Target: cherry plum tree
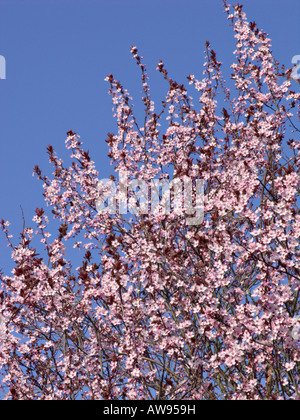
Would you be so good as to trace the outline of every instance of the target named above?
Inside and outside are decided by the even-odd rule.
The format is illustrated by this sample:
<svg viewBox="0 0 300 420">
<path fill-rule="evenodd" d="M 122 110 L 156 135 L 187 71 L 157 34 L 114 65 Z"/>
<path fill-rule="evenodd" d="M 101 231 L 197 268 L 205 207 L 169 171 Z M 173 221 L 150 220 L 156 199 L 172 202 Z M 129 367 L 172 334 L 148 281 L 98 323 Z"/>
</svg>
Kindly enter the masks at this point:
<svg viewBox="0 0 300 420">
<path fill-rule="evenodd" d="M 66 142 L 72 161 L 68 168 L 49 145 L 47 154 L 55 172 L 48 178 L 37 165 L 33 172 L 42 181 L 47 208 L 37 208 L 33 219 L 35 228 L 24 226 L 19 243 L 14 244 L 9 231 L 9 223 L 2 220 L 2 229 L 11 249 L 14 268 L 10 275 L 0 274 L 0 360 L 1 394 L 4 399 L 67 399 L 264 400 L 300 400 L 300 389 L 299 304 L 300 277 L 299 150 L 298 127 L 300 95 L 291 76 L 292 70 L 281 67 L 272 54 L 270 38 L 253 22 L 249 23 L 241 5 L 231 6 L 224 0 L 224 10 L 233 29 L 236 42 L 230 82 L 226 82 L 222 66 L 210 44 L 206 43 L 206 60 L 201 81 L 193 75 L 188 75 L 188 88 L 172 79 L 161 60 L 157 67 L 167 85 L 167 93 L 158 111 L 151 97 L 147 69 L 136 47 L 131 48 L 132 56 L 141 70 L 144 116 L 141 124 L 135 114 L 131 96 L 112 74 L 107 77 L 117 125 L 115 134 L 108 134 L 109 156 L 116 173 L 127 173 L 130 180 L 143 181 L 148 185 L 153 179 L 170 180 L 170 176 L 204 181 L 204 216 L 200 224 L 188 224 L 186 214 L 156 206 L 155 211 L 136 212 L 127 215 L 120 212 L 98 211 L 99 189 L 99 173 L 77 134 L 69 130 Z M 115 204 L 121 202 L 117 191 Z M 187 89 L 193 90 L 193 100 Z"/>
</svg>

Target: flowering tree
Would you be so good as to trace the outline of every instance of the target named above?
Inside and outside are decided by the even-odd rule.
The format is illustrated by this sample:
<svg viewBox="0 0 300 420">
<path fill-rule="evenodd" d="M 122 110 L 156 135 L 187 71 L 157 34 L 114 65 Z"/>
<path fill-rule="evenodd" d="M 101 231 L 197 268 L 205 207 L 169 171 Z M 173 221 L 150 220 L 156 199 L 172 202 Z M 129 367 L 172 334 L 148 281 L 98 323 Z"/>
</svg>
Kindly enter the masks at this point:
<svg viewBox="0 0 300 420">
<path fill-rule="evenodd" d="M 50 235 L 49 220 L 44 209 L 36 209 L 35 229 L 24 227 L 19 244 L 14 246 L 8 230 L 9 223 L 2 220 L 2 227 L 12 251 L 15 267 L 11 276 L 1 274 L 0 305 L 0 364 L 2 397 L 9 399 L 226 399 L 300 399 L 300 352 L 297 325 L 299 313 L 300 266 L 299 161 L 300 140 L 285 138 L 298 132 L 292 110 L 299 116 L 299 94 L 293 91 L 292 70 L 281 69 L 272 54 L 270 40 L 253 22 L 249 23 L 240 5 L 232 7 L 224 0 L 224 8 L 233 27 L 236 39 L 235 62 L 231 65 L 233 81 L 231 91 L 222 76 L 220 63 L 207 41 L 206 60 L 202 81 L 191 75 L 187 78 L 199 97 L 199 106 L 194 106 L 185 87 L 172 80 L 161 61 L 157 67 L 168 85 L 168 92 L 158 113 L 151 98 L 146 68 L 135 46 L 130 50 L 141 70 L 145 121 L 139 125 L 129 94 L 111 74 L 108 78 L 118 126 L 117 133 L 108 135 L 109 155 L 117 172 L 124 171 L 134 180 L 168 179 L 170 168 L 177 178 L 201 179 L 205 181 L 204 217 L 200 225 L 188 225 L 185 215 L 157 207 L 155 212 L 137 212 L 129 217 L 97 210 L 99 174 L 76 134 L 70 131 L 65 144 L 71 152 L 72 164 L 67 169 L 49 145 L 48 154 L 55 171 L 51 180 L 36 165 L 35 173 L 43 182 L 45 199 L 59 225 L 57 234 Z M 71 244 L 83 259 L 74 265 L 67 257 Z M 41 244 L 33 245 L 39 236 Z"/>
</svg>

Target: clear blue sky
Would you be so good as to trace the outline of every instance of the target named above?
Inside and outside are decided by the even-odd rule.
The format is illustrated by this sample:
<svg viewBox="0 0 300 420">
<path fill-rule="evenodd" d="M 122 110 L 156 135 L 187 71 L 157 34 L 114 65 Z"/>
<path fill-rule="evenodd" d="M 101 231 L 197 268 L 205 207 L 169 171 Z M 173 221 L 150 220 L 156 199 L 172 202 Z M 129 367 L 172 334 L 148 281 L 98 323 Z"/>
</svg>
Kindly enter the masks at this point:
<svg viewBox="0 0 300 420">
<path fill-rule="evenodd" d="M 154 97 L 164 99 L 160 95 L 167 87 L 165 82 L 155 69 L 160 58 L 164 61 L 171 76 L 181 83 L 186 83 L 186 76 L 190 74 L 201 76 L 204 57 L 205 40 L 209 40 L 217 54 L 218 59 L 227 67 L 231 64 L 234 38 L 222 6 L 222 0 L 38 0 L 0 0 L 0 55 L 5 56 L 7 65 L 7 80 L 0 80 L 0 217 L 10 221 L 12 233 L 18 236 L 22 227 L 20 204 L 24 210 L 27 224 L 34 226 L 32 220 L 34 208 L 44 206 L 42 183 L 32 176 L 33 167 L 37 164 L 49 174 L 51 170 L 45 150 L 50 143 L 63 158 L 67 156 L 63 146 L 67 131 L 71 129 L 80 135 L 97 166 L 101 177 L 107 177 L 111 169 L 107 155 L 108 149 L 105 141 L 107 132 L 116 130 L 111 109 L 111 99 L 107 93 L 108 85 L 103 79 L 111 72 L 121 81 L 138 102 L 141 89 L 138 68 L 133 61 L 129 52 L 130 46 L 136 44 L 148 67 L 152 82 Z M 271 36 L 275 57 L 282 63 L 289 66 L 294 55 L 300 54 L 300 0 L 239 0 L 244 4 L 249 20 L 254 21 Z M 7 268 L 9 255 L 2 233 L 0 239 L 0 267 Z"/>
</svg>

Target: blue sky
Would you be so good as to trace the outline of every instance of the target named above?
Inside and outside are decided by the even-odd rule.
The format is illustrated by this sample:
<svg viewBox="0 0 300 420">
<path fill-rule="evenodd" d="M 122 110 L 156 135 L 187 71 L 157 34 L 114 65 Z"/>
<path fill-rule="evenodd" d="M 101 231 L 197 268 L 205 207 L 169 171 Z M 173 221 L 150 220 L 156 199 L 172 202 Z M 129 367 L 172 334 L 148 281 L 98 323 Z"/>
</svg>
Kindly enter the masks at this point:
<svg viewBox="0 0 300 420">
<path fill-rule="evenodd" d="M 204 58 L 205 41 L 209 40 L 220 61 L 228 68 L 232 61 L 234 40 L 233 33 L 224 13 L 221 0 L 127 0 L 0 0 L 0 55 L 5 56 L 7 67 L 7 80 L 0 80 L 0 142 L 1 146 L 0 163 L 0 218 L 12 222 L 11 231 L 17 238 L 22 228 L 20 204 L 23 208 L 27 224 L 34 226 L 32 219 L 35 207 L 44 207 L 42 183 L 32 176 L 33 168 L 37 163 L 49 175 L 52 169 L 47 159 L 46 148 L 50 143 L 62 158 L 67 158 L 64 143 L 67 131 L 71 129 L 80 135 L 95 162 L 101 178 L 107 177 L 111 170 L 105 138 L 108 131 L 115 131 L 111 101 L 107 93 L 108 85 L 103 79 L 110 73 L 120 80 L 133 96 L 137 107 L 141 96 L 140 74 L 129 52 L 131 45 L 136 45 L 148 66 L 154 98 L 162 99 L 167 86 L 161 75 L 154 69 L 161 58 L 164 62 L 171 76 L 179 82 L 186 84 L 186 76 L 192 74 L 201 77 Z M 300 0 L 241 0 L 250 21 L 254 21 L 271 36 L 275 58 L 288 67 L 294 55 L 300 54 Z M 1 233 L 0 240 L 0 267 L 6 269 L 10 256 Z"/>
</svg>

